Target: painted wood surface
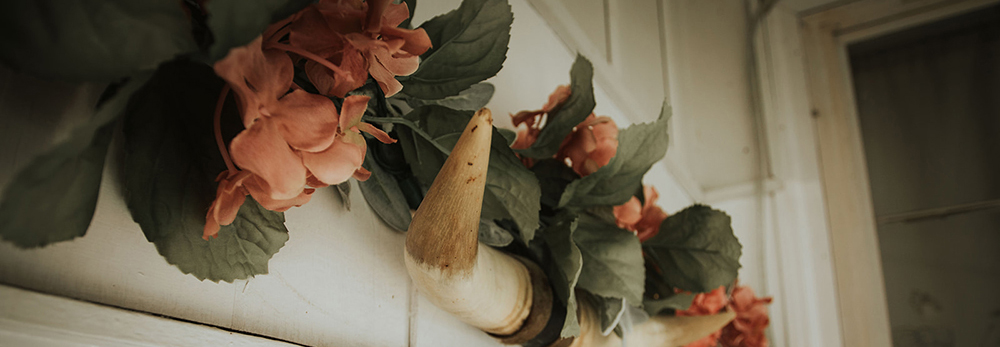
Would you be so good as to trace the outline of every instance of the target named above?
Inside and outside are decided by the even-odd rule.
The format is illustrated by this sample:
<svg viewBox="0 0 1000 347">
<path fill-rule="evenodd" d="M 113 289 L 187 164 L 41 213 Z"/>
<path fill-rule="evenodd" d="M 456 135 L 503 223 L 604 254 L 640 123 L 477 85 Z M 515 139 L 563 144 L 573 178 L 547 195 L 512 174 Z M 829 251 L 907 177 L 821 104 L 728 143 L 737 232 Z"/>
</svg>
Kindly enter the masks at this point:
<svg viewBox="0 0 1000 347">
<path fill-rule="evenodd" d="M 0 318 L 0 346 L 36 347 L 51 346 L 81 347 L 88 346 L 119 347 L 158 346 L 184 347 L 189 346 L 220 346 L 283 347 L 296 345 L 282 341 L 237 333 L 207 326 L 131 311 L 0 285 Z"/>
</svg>

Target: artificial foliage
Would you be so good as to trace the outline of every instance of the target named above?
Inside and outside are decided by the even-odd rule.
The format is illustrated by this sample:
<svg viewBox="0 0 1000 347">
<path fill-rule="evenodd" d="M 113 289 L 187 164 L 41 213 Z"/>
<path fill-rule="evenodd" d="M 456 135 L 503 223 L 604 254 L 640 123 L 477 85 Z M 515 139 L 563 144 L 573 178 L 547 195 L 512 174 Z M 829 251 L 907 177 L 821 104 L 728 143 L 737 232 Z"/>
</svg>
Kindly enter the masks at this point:
<svg viewBox="0 0 1000 347">
<path fill-rule="evenodd" d="M 211 0 L 101 1 L 41 0 L 17 3 L 0 15 L 8 31 L 21 33 L 3 40 L 0 61 L 14 70 L 54 79 L 108 83 L 91 119 L 74 129 L 66 139 L 32 160 L 6 185 L 0 206 L 0 238 L 22 248 L 34 248 L 85 236 L 94 212 L 111 139 L 120 135 L 123 155 L 116 177 L 132 217 L 167 262 L 198 279 L 229 282 L 268 273 L 268 261 L 296 231 L 285 228 L 283 211 L 307 203 L 318 188 L 334 190 L 348 202 L 349 179 L 356 180 L 369 206 L 388 227 L 403 232 L 472 114 L 488 103 L 496 87 L 485 81 L 502 69 L 514 18 L 507 0 L 464 0 L 458 8 L 412 28 L 410 20 L 417 1 L 357 0 Z M 566 85 L 558 86 L 541 108 L 511 115 L 518 131 L 494 128 L 479 233 L 481 243 L 529 258 L 543 267 L 566 314 L 560 336 L 578 335 L 577 300 L 588 300 L 598 308 L 603 333 L 622 333 L 649 315 L 683 313 L 706 300 L 699 295 L 735 285 L 741 249 L 725 213 L 699 204 L 669 216 L 656 205 L 657 190 L 642 184 L 645 173 L 666 154 L 670 108 L 665 105 L 655 121 L 619 128 L 609 117 L 594 115 L 593 66 L 580 55 L 570 69 Z M 735 341 L 737 331 L 752 332 L 757 342 L 767 321 L 741 315 L 739 328 L 725 338 Z M 758 312 L 765 300 L 738 291 L 744 310 Z"/>
</svg>

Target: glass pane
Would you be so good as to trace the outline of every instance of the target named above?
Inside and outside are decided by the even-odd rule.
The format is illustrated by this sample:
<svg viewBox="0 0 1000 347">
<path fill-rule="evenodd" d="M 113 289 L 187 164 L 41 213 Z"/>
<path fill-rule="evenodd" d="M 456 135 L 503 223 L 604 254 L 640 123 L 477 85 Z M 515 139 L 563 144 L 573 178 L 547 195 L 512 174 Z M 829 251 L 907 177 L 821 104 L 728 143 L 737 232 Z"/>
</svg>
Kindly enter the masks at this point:
<svg viewBox="0 0 1000 347">
<path fill-rule="evenodd" d="M 882 215 L 1000 198 L 1000 68 L 1000 5 L 977 12 L 854 45 L 849 48 L 859 115 L 876 215 Z"/>
<path fill-rule="evenodd" d="M 895 347 L 918 346 L 1000 346 L 1000 211 L 984 211 L 939 219 L 916 222 L 879 225 L 879 234 L 887 296 L 894 343 Z"/>
</svg>

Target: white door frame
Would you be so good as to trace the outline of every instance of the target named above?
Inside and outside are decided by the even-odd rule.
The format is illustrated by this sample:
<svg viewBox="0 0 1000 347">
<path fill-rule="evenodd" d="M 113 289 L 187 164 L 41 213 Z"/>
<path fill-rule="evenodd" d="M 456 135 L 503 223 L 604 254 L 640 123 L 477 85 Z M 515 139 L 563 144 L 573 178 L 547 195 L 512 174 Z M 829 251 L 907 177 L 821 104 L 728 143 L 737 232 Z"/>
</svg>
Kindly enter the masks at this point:
<svg viewBox="0 0 1000 347">
<path fill-rule="evenodd" d="M 843 345 L 848 346 L 891 346 L 891 336 L 875 219 L 869 182 L 847 52 L 847 45 L 995 4 L 999 0 L 862 0 L 800 17 L 800 27 L 806 62 L 809 97 L 812 106 L 829 227 L 829 238 L 835 273 Z"/>
</svg>

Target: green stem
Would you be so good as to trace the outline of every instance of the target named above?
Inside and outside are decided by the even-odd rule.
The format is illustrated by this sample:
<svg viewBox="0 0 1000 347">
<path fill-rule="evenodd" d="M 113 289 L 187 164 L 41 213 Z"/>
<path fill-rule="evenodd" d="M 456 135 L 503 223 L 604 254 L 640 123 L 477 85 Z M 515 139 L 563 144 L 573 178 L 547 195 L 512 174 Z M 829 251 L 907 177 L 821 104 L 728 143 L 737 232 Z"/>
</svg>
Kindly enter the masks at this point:
<svg viewBox="0 0 1000 347">
<path fill-rule="evenodd" d="M 428 141 L 446 155 L 450 155 L 450 150 L 439 144 L 432 136 L 421 129 L 414 122 L 404 118 L 394 117 L 373 117 L 365 115 L 362 120 L 368 122 L 388 123 L 404 125 L 410 128 L 415 133 L 419 135 Z"/>
</svg>

